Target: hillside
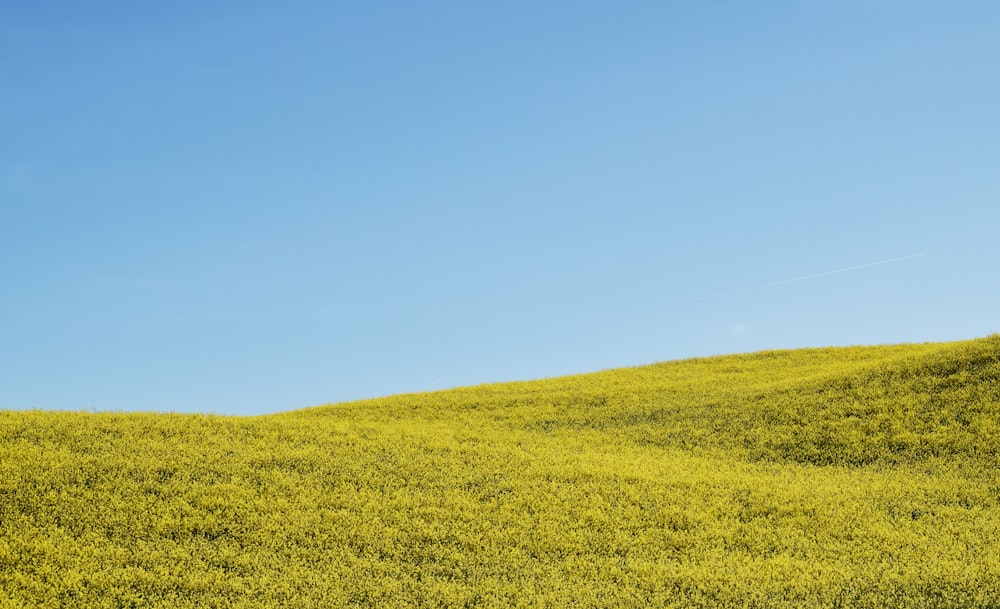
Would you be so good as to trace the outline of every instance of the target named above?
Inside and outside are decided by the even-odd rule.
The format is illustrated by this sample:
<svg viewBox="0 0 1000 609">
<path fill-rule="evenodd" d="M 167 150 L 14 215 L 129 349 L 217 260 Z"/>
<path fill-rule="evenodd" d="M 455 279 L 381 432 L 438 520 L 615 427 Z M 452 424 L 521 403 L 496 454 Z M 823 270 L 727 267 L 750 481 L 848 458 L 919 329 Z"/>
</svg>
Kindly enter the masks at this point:
<svg viewBox="0 0 1000 609">
<path fill-rule="evenodd" d="M 637 607 L 1000 607 L 1000 336 L 953 343 L 776 351 L 688 360 L 539 381 L 508 383 L 398 396 L 248 418 L 196 415 L 0 411 L 0 609 L 27 607 Z"/>
</svg>

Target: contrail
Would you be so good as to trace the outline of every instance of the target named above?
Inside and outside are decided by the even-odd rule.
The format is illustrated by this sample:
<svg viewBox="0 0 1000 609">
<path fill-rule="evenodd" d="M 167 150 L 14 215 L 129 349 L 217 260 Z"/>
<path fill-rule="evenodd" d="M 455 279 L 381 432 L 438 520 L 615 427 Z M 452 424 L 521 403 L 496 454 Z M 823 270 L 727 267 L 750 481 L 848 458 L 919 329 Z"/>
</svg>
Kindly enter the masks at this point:
<svg viewBox="0 0 1000 609">
<path fill-rule="evenodd" d="M 696 302 L 714 299 L 745 292 L 771 287 L 804 281 L 822 277 L 856 270 L 910 259 L 920 257 L 926 255 L 923 253 L 922 253 L 873 262 L 815 274 L 779 281 L 749 287 L 696 298 L 691 302 Z"/>
<path fill-rule="evenodd" d="M 424 386 L 423 391 L 429 391 L 433 389 L 439 385 L 446 380 L 448 375 L 446 374 L 439 377 L 433 381 L 429 383 Z"/>
</svg>

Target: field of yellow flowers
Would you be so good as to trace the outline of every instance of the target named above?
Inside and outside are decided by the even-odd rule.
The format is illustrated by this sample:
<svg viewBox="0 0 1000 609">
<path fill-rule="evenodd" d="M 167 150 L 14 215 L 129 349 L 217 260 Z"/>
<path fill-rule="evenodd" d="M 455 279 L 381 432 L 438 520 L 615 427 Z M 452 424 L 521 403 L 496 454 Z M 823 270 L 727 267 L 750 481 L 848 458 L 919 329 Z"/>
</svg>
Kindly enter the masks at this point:
<svg viewBox="0 0 1000 609">
<path fill-rule="evenodd" d="M 1000 335 L 966 342 L 768 352 L 681 361 L 539 381 L 488 385 L 320 407 L 265 417 L 0 411 L 0 608 L 518 607 L 844 607 L 859 608 L 1000 607 Z"/>
</svg>

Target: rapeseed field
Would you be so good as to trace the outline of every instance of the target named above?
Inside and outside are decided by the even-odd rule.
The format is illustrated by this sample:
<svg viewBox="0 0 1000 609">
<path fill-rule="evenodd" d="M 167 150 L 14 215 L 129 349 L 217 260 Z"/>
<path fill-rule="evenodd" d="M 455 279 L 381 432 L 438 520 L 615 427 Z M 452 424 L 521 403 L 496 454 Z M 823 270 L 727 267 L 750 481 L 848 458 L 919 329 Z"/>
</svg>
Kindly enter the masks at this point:
<svg viewBox="0 0 1000 609">
<path fill-rule="evenodd" d="M 777 351 L 680 361 L 548 380 L 488 385 L 333 405 L 261 417 L 19 411 L 0 411 L 0 608 L 529 607 L 842 607 L 861 608 L 1000 607 L 1000 336 L 952 343 Z"/>
</svg>

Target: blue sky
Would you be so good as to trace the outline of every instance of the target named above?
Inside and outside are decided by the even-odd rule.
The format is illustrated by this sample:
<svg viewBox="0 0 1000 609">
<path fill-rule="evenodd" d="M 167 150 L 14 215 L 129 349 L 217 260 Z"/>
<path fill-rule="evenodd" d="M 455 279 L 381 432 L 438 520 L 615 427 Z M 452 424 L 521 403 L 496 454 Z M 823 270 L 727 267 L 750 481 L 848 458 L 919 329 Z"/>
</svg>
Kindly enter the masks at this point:
<svg viewBox="0 0 1000 609">
<path fill-rule="evenodd" d="M 956 340 L 1000 332 L 1000 249 L 995 240 L 1000 221 L 1000 3 L 923 0 L 812 0 L 760 2 L 114 2 L 0 1 L 0 408 L 195 411 L 251 415 L 387 394 L 574 373 L 673 359 L 772 348 Z"/>
</svg>

